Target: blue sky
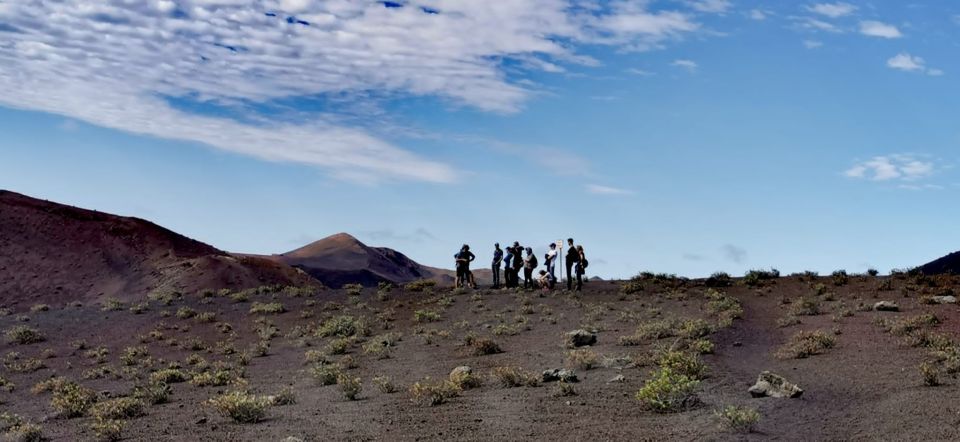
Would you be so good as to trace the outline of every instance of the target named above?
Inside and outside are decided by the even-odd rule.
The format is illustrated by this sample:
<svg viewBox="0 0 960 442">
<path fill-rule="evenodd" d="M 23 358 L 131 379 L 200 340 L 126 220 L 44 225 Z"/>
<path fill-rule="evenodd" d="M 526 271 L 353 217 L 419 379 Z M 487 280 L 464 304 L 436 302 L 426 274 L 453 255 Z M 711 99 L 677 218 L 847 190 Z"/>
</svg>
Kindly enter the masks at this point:
<svg viewBox="0 0 960 442">
<path fill-rule="evenodd" d="M 470 243 L 483 259 L 494 242 L 520 241 L 542 251 L 549 241 L 574 236 L 591 257 L 591 273 L 625 278 L 645 269 L 695 276 L 773 266 L 785 271 L 881 268 L 914 266 L 960 248 L 955 199 L 960 183 L 955 167 L 960 136 L 956 116 L 960 5 L 949 1 L 883 2 L 829 2 L 504 0 L 496 2 L 406 1 L 230 0 L 42 2 L 0 0 L 0 188 L 99 210 L 142 217 L 229 251 L 276 254 L 343 230 L 370 244 L 395 248 L 426 264 L 447 267 L 460 243 Z"/>
</svg>

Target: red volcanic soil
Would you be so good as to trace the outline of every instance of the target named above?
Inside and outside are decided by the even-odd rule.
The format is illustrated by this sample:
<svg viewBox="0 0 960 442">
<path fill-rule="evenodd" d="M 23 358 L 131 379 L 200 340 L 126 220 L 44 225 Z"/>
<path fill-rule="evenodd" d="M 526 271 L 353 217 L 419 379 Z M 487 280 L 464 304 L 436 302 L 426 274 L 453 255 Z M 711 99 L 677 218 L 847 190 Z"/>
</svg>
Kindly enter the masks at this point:
<svg viewBox="0 0 960 442">
<path fill-rule="evenodd" d="M 157 289 L 164 289 L 194 292 L 200 289 L 243 288 L 271 284 L 313 284 L 312 280 L 302 273 L 281 264 L 251 257 L 236 257 L 208 245 L 183 236 L 144 220 L 92 211 L 36 199 L 8 191 L 0 191 L 0 300 L 8 306 L 20 302 L 43 302 L 52 303 L 106 296 L 130 299 Z"/>
<path fill-rule="evenodd" d="M 704 281 L 642 280 L 625 292 L 617 282 L 589 282 L 583 293 L 429 289 L 425 292 L 354 290 L 249 292 L 242 296 L 224 294 L 151 301 L 138 314 L 125 308 L 102 312 L 100 305 L 52 305 L 49 311 L 18 310 L 0 319 L 0 330 L 27 325 L 45 336 L 46 341 L 23 345 L 4 343 L 5 379 L 17 385 L 11 392 L 0 392 L 6 409 L 40 425 L 53 441 L 89 440 L 93 417 L 63 418 L 53 412 L 50 393 L 32 394 L 32 385 L 57 374 L 108 397 L 123 396 L 163 367 L 178 367 L 189 378 L 221 366 L 246 379 L 245 387 L 173 383 L 169 403 L 147 406 L 144 416 L 127 420 L 123 434 L 131 440 L 197 441 L 320 440 L 678 440 L 958 440 L 960 383 L 948 373 L 956 369 L 960 320 L 958 306 L 930 304 L 932 297 L 959 289 L 957 278 L 850 276 L 849 281 L 806 277 L 778 278 L 750 288 L 741 281 L 718 289 L 742 305 L 742 317 L 724 325 Z M 716 329 L 706 336 L 716 348 L 700 357 L 708 369 L 695 393 L 700 405 L 676 413 L 660 414 L 645 410 L 635 396 L 657 367 L 650 357 L 667 348 L 685 348 L 683 338 L 648 338 L 626 347 L 618 339 L 664 318 L 705 320 Z M 590 369 L 577 368 L 576 396 L 556 397 L 554 384 L 507 388 L 492 374 L 499 367 L 519 367 L 531 372 L 563 367 L 568 361 L 562 335 L 577 328 L 596 330 L 598 341 L 588 349 L 599 359 Z M 273 395 L 288 387 L 297 398 L 294 404 L 269 407 L 263 422 L 236 424 L 204 403 L 238 387 L 255 394 Z M 435 407 L 413 403 L 410 386 L 424 378 L 445 379 L 453 367 L 470 365 L 483 383 Z M 775 353 L 797 332 L 818 330 L 835 337 L 834 347 L 804 359 L 779 359 Z M 799 399 L 752 398 L 746 391 L 764 369 L 778 373 L 806 390 Z M 736 433 L 722 426 L 714 412 L 727 404 L 757 409 L 761 418 L 752 433 Z M 362 390 L 354 401 L 346 398 L 338 385 L 322 386 L 312 375 L 314 367 L 325 363 L 361 380 Z M 331 318 L 348 316 L 366 323 L 370 330 L 345 339 L 345 356 L 331 350 L 335 339 L 320 332 Z M 881 324 L 912 319 L 922 314 L 935 314 L 939 321 L 900 335 L 886 332 Z M 464 345 L 469 336 L 492 338 L 504 352 L 477 357 Z M 365 350 L 388 332 L 400 338 L 385 358 Z M 918 367 L 929 359 L 944 385 L 926 387 Z M 253 303 L 281 303 L 285 313 L 251 314 Z M 379 392 L 372 379 L 388 375 L 399 389 L 394 393 Z M 11 366 L 38 357 L 44 366 L 32 372 L 16 372 Z M 880 299 L 899 303 L 899 312 L 871 311 L 871 306 Z M 141 347 L 149 354 L 132 359 L 122 357 L 128 347 Z M 803 306 L 812 314 L 786 321 Z M 79 339 L 91 350 L 103 346 L 107 351 L 76 350 Z M 308 351 L 324 362 L 308 362 Z M 265 356 L 252 351 L 261 341 Z M 439 314 L 429 320 L 426 310 Z"/>
</svg>

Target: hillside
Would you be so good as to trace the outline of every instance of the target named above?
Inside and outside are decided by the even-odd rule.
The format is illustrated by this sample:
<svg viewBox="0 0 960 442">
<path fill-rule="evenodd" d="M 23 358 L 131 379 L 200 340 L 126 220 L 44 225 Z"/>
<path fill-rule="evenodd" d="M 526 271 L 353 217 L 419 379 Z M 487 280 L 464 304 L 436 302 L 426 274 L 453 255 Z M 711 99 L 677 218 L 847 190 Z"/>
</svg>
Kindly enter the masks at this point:
<svg viewBox="0 0 960 442">
<path fill-rule="evenodd" d="M 452 281 L 452 272 L 419 264 L 400 252 L 387 248 L 368 246 L 347 233 L 339 233 L 286 253 L 264 257 L 302 270 L 330 287 L 339 287 L 347 283 L 357 283 L 367 286 L 374 286 L 381 282 L 404 283 L 420 279 L 435 279 L 445 284 Z"/>
<path fill-rule="evenodd" d="M 236 257 L 209 245 L 186 237 L 142 219 L 118 216 L 40 200 L 9 191 L 0 191 L 0 280 L 0 300 L 7 305 L 22 302 L 66 302 L 106 296 L 128 299 L 141 297 L 158 288 L 187 291 L 206 289 L 254 287 L 269 284 L 311 285 L 316 283 L 307 276 L 285 265 L 253 257 Z"/>
<path fill-rule="evenodd" d="M 924 274 L 930 275 L 943 274 L 960 274 L 960 252 L 955 252 L 918 267 L 918 270 Z"/>
</svg>

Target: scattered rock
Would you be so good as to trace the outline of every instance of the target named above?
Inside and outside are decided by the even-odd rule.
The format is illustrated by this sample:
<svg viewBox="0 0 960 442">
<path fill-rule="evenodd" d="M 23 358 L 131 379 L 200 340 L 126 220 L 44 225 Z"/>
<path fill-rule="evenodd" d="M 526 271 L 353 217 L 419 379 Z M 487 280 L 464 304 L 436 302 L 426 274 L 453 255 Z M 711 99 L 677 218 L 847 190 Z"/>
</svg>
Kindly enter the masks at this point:
<svg viewBox="0 0 960 442">
<path fill-rule="evenodd" d="M 894 312 L 899 311 L 899 307 L 896 303 L 889 301 L 880 301 L 874 304 L 874 310 L 879 311 L 892 311 Z"/>
<path fill-rule="evenodd" d="M 563 369 L 549 369 L 542 372 L 542 382 L 550 382 L 561 381 L 570 383 L 574 383 L 579 381 L 576 374 L 573 370 Z"/>
<path fill-rule="evenodd" d="M 938 304 L 956 304 L 958 299 L 954 296 L 948 295 L 943 296 L 936 296 L 932 297 L 932 301 Z"/>
<path fill-rule="evenodd" d="M 789 382 L 783 377 L 765 370 L 760 374 L 756 383 L 747 391 L 754 397 L 794 398 L 800 397 L 804 391 L 796 385 Z"/>
<path fill-rule="evenodd" d="M 288 437 L 282 440 L 282 442 L 304 442 L 304 439 L 299 437 L 291 436 Z"/>
<path fill-rule="evenodd" d="M 622 375 L 618 375 L 608 381 L 608 383 L 621 383 L 625 381 L 625 377 L 621 374 Z"/>
<path fill-rule="evenodd" d="M 593 345 L 597 342 L 597 334 L 581 329 L 566 333 L 566 345 L 570 348 Z"/>
<path fill-rule="evenodd" d="M 196 425 L 201 425 L 207 423 L 207 419 L 206 417 L 202 417 L 194 421 Z"/>
</svg>

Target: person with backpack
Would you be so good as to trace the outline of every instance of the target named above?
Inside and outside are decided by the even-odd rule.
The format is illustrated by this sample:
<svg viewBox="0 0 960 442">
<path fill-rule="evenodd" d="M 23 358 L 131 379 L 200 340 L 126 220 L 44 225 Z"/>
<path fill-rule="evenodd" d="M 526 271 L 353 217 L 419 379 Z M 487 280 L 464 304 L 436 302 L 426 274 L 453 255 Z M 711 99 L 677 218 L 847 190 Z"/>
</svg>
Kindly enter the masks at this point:
<svg viewBox="0 0 960 442">
<path fill-rule="evenodd" d="M 501 248 L 499 243 L 495 243 L 495 248 L 492 265 L 493 285 L 493 289 L 500 289 L 500 272 L 501 264 L 503 261 L 504 256 L 504 252 Z"/>
<path fill-rule="evenodd" d="M 575 246 L 573 238 L 568 238 L 567 242 L 568 244 L 568 249 L 565 257 L 566 263 L 565 261 L 567 281 L 567 290 L 573 290 L 573 271 L 580 259 L 580 255 Z"/>
<path fill-rule="evenodd" d="M 524 260 L 524 289 L 535 288 L 535 284 L 532 276 L 534 270 L 538 267 L 538 262 L 537 258 L 533 252 L 532 248 L 528 247 L 526 249 L 526 256 Z"/>
<path fill-rule="evenodd" d="M 585 274 L 585 271 L 588 265 L 588 260 L 586 259 L 584 250 L 582 246 L 578 245 L 576 248 L 579 258 L 575 268 L 577 279 L 577 283 L 576 288 L 577 292 L 582 290 L 583 278 Z"/>
</svg>

